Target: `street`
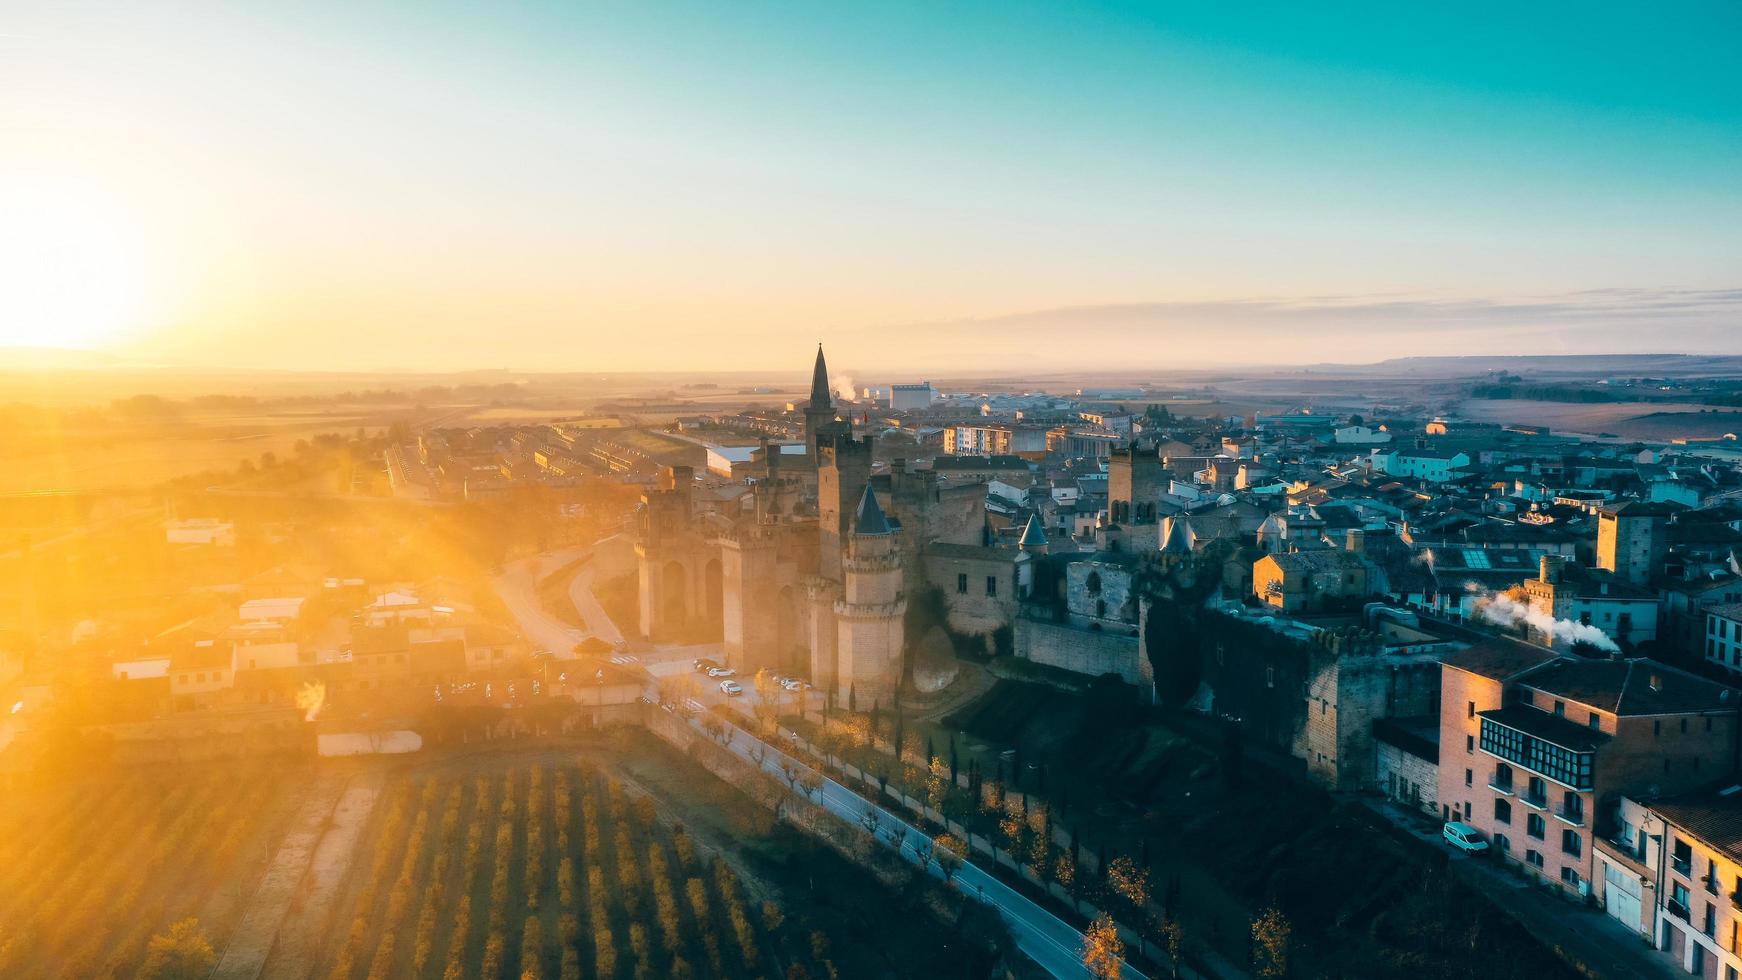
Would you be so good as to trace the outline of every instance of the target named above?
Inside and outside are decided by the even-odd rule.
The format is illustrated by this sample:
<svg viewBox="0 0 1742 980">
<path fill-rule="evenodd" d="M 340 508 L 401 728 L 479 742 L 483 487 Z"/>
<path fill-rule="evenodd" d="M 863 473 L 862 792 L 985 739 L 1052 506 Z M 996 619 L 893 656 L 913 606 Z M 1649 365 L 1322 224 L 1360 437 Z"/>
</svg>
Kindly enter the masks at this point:
<svg viewBox="0 0 1742 980">
<path fill-rule="evenodd" d="M 952 881 L 963 895 L 983 902 L 999 912 L 1023 952 L 1057 978 L 1090 978 L 1082 962 L 1083 934 L 972 862 L 963 861 Z M 868 811 L 876 815 L 877 839 L 886 846 L 896 847 L 904 858 L 919 865 L 921 852 L 928 854 L 924 869 L 935 878 L 944 879 L 941 867 L 929 857 L 931 838 L 890 812 L 821 773 L 821 806 L 850 824 L 862 824 Z M 762 741 L 766 753 L 759 767 L 784 781 L 781 768 L 784 763 L 815 773 L 809 765 Z M 729 724 L 727 748 L 746 761 L 757 764 L 749 748 L 760 741 Z M 1144 975 L 1126 963 L 1121 975 L 1129 980 L 1143 980 Z M 700 723 L 691 717 L 689 724 L 701 733 Z"/>
</svg>

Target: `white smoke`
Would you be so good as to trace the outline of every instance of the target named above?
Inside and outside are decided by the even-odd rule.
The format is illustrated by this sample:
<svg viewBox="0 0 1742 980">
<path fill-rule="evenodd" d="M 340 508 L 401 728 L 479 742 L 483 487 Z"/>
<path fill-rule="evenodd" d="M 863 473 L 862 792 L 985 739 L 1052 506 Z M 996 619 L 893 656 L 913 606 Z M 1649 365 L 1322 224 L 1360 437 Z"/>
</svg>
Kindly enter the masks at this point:
<svg viewBox="0 0 1742 980">
<path fill-rule="evenodd" d="M 1556 618 L 1534 609 L 1505 593 L 1492 593 L 1474 601 L 1474 617 L 1506 628 L 1524 623 L 1544 636 L 1551 646 L 1559 639 L 1565 639 L 1569 644 L 1583 642 L 1606 652 L 1619 652 L 1619 647 L 1606 633 L 1592 625 Z"/>
<path fill-rule="evenodd" d="M 846 401 L 857 401 L 859 396 L 856 390 L 853 377 L 849 374 L 842 373 L 835 376 L 832 381 L 837 397 Z"/>
<path fill-rule="evenodd" d="M 325 695 L 324 683 L 318 682 L 307 682 L 296 695 L 296 704 L 299 709 L 305 710 L 305 722 L 313 722 L 318 716 L 324 705 Z"/>
</svg>

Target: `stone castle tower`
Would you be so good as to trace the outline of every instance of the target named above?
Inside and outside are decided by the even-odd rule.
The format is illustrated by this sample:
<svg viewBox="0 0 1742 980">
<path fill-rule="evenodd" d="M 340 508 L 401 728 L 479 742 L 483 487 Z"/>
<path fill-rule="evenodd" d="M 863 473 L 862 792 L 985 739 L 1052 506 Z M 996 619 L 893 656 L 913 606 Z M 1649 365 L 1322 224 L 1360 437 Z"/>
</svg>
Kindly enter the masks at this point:
<svg viewBox="0 0 1742 980">
<path fill-rule="evenodd" d="M 837 636 L 833 676 L 828 678 L 838 703 L 846 701 L 850 691 L 858 704 L 891 703 L 901 679 L 905 602 L 901 556 L 897 536 L 885 516 L 871 487 L 863 489 L 842 563 L 841 595 L 834 603 Z"/>
</svg>

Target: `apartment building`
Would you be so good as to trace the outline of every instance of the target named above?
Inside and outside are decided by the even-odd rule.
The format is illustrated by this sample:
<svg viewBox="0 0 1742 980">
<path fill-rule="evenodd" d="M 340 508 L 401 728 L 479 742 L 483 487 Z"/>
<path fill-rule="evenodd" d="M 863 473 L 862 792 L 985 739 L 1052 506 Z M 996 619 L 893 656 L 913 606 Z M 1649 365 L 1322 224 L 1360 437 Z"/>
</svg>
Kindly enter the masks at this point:
<svg viewBox="0 0 1742 980">
<path fill-rule="evenodd" d="M 1742 972 L 1742 786 L 1726 779 L 1712 788 L 1659 799 L 1623 797 L 1606 820 L 1608 830 L 1598 844 L 1599 876 L 1594 893 L 1609 915 L 1640 935 L 1685 972 L 1712 980 L 1736 980 Z"/>
<path fill-rule="evenodd" d="M 1731 692 L 1724 686 L 1647 659 L 1584 659 L 1521 643 L 1500 641 L 1452 654 L 1442 664 L 1441 738 L 1438 797 L 1442 818 L 1462 820 L 1485 832 L 1500 858 L 1575 896 L 1589 894 L 1594 870 L 1593 822 L 1599 806 L 1626 794 L 1687 792 L 1733 773 L 1736 761 L 1737 710 Z"/>
</svg>

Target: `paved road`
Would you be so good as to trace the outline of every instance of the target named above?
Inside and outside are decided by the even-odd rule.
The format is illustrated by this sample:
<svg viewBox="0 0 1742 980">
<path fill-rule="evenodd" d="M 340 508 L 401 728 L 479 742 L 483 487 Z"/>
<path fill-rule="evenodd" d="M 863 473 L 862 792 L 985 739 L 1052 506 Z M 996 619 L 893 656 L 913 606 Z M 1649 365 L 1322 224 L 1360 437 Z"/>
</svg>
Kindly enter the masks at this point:
<svg viewBox="0 0 1742 980">
<path fill-rule="evenodd" d="M 974 863 L 964 861 L 954 875 L 955 887 L 965 895 L 992 906 L 1004 920 L 1022 951 L 1055 977 L 1076 980 L 1091 977 L 1081 961 L 1083 934 Z M 922 850 L 928 854 L 924 869 L 934 877 L 943 878 L 942 869 L 929 856 L 931 838 L 888 811 L 822 774 L 822 806 L 842 819 L 860 826 L 868 811 L 876 814 L 879 841 L 887 846 L 896 847 L 906 860 L 919 865 Z M 755 765 L 751 747 L 760 743 L 767 751 L 760 768 L 784 781 L 781 766 L 786 762 L 814 773 L 810 766 L 730 725 L 728 749 Z M 1144 980 L 1144 975 L 1126 963 L 1121 975 L 1128 980 Z M 700 723 L 692 718 L 689 723 L 700 733 Z"/>
<path fill-rule="evenodd" d="M 544 611 L 536 588 L 540 578 L 587 553 L 588 548 L 578 547 L 540 555 L 510 563 L 492 580 L 495 590 L 532 644 L 559 658 L 570 658 L 574 646 L 588 636 L 586 631 L 568 624 Z"/>
<path fill-rule="evenodd" d="M 569 594 L 572 602 L 591 634 L 615 645 L 624 642 L 624 636 L 602 607 L 593 590 L 596 570 L 590 561 L 575 575 L 570 584 Z"/>
</svg>

